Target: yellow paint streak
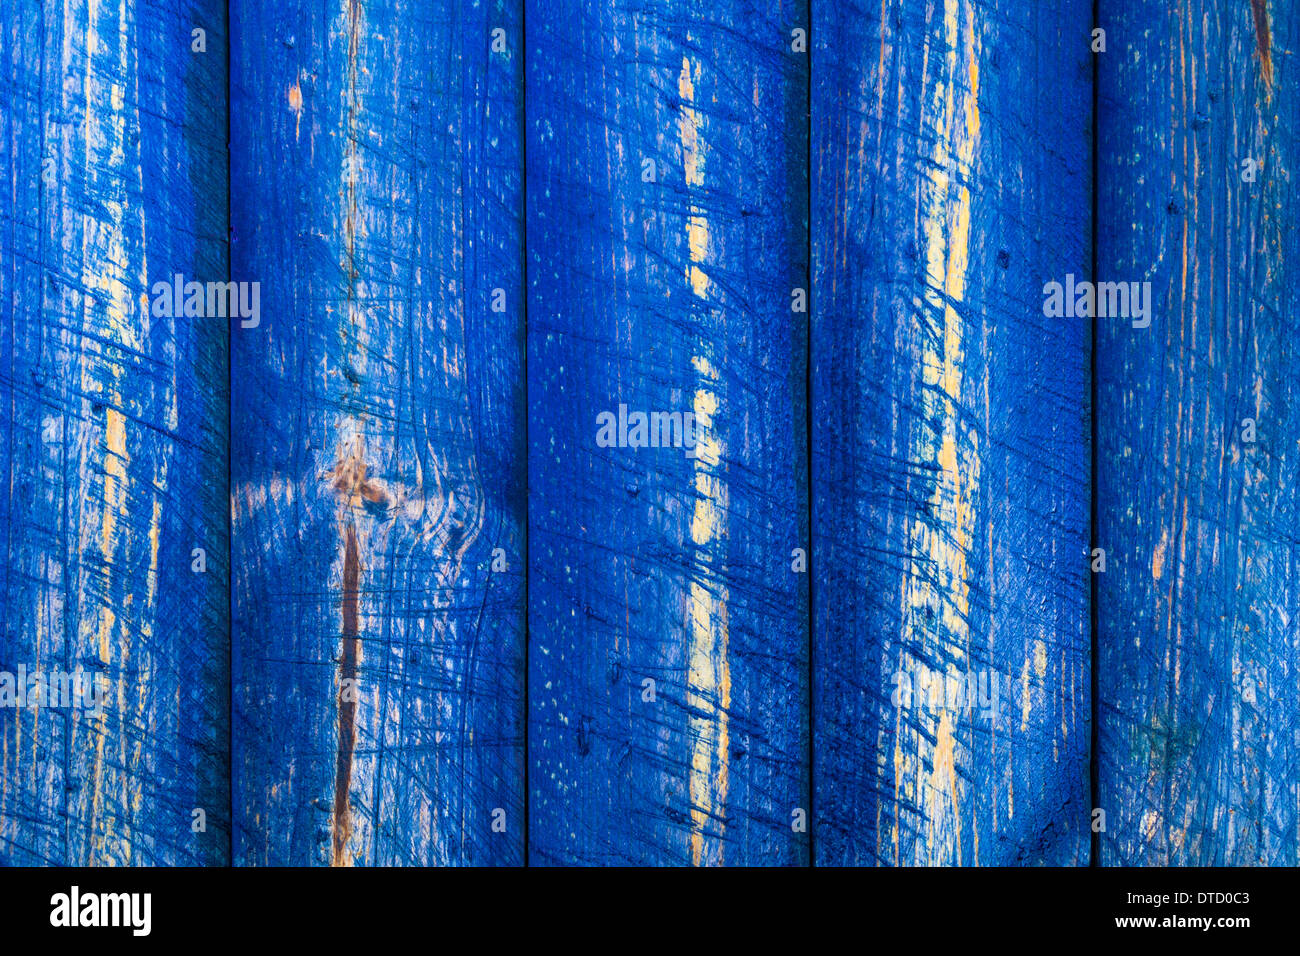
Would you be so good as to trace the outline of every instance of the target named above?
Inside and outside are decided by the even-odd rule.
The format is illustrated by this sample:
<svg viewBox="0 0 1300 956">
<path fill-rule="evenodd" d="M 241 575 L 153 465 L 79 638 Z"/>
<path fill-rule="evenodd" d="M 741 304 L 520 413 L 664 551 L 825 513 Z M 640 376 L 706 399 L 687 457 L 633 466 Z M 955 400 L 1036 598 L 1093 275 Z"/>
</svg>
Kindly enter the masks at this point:
<svg viewBox="0 0 1300 956">
<path fill-rule="evenodd" d="M 966 680 L 969 655 L 970 578 L 968 560 L 973 544 L 980 470 L 977 434 L 961 425 L 965 361 L 964 321 L 957 309 L 967 291 L 972 196 L 969 188 L 979 129 L 979 54 L 973 5 L 967 0 L 944 0 L 945 67 L 927 97 L 927 119 L 934 142 L 929 179 L 922 189 L 927 287 L 922 308 L 941 317 L 938 336 L 921 331 L 922 415 L 910 441 L 914 457 L 936 473 L 926 517 L 914 521 L 910 530 L 911 571 L 904 594 L 905 647 L 917 649 L 913 659 L 947 660 L 945 672 L 919 675 L 922 686 L 937 687 Z M 933 744 L 924 733 L 911 733 L 916 753 L 895 752 L 896 817 L 910 806 L 924 806 L 926 845 L 923 863 L 962 862 L 957 730 L 942 695 Z"/>
<path fill-rule="evenodd" d="M 106 423 L 105 434 L 107 453 L 105 460 L 104 507 L 101 524 L 101 552 L 106 563 L 112 564 L 114 554 L 118 519 L 127 515 L 126 505 L 128 484 L 127 465 L 130 460 L 126 447 L 126 420 L 120 411 L 111 407 L 106 409 Z"/>
<path fill-rule="evenodd" d="M 138 158 L 138 105 L 128 106 L 128 87 L 118 79 L 136 73 L 134 7 L 128 3 L 105 9 L 99 0 L 89 0 L 86 7 L 86 26 L 79 104 L 65 104 L 83 110 L 84 165 L 91 189 L 104 198 L 98 205 L 81 211 L 82 323 L 99 338 L 129 353 L 148 353 L 149 316 L 131 290 L 149 288 L 145 254 L 132 251 L 145 245 L 144 209 L 129 199 L 142 186 Z M 81 462 L 83 483 L 101 480 L 101 495 L 83 488 L 83 553 L 90 551 L 96 529 L 103 572 L 112 581 L 122 551 L 132 560 L 133 541 L 121 534 L 128 529 L 130 490 L 127 417 L 123 412 L 125 368 L 101 347 L 82 349 L 79 372 L 82 395 L 104 406 L 102 474 L 96 476 L 92 458 Z M 123 808 L 131 807 L 135 764 L 124 760 L 121 740 L 116 768 L 106 772 L 104 754 L 107 737 L 103 723 L 76 715 L 72 727 L 72 746 L 84 752 L 86 745 L 76 738 L 84 731 L 93 735 L 93 756 L 89 773 L 90 807 L 83 861 L 86 865 L 122 862 L 110 851 L 129 842 L 114 840 L 114 818 L 100 819 L 106 788 L 121 793 Z M 119 611 L 131 608 L 133 595 L 127 595 L 119 607 L 89 605 L 78 623 L 77 638 L 81 647 L 93 646 L 101 661 L 120 671 L 128 665 L 133 640 L 150 637 L 148 611 L 119 622 Z M 120 711 L 122 726 L 148 724 L 147 710 Z M 63 69 L 70 74 L 78 51 L 64 45 Z M 148 676 L 137 682 L 147 696 Z"/>
<path fill-rule="evenodd" d="M 956 741 L 951 717 L 945 709 L 941 715 L 936 734 L 933 756 L 934 770 L 934 780 L 946 782 L 948 789 L 947 795 L 950 801 L 950 806 L 954 811 L 958 805 L 956 766 Z M 927 819 L 928 837 L 933 835 L 933 830 L 941 821 L 937 818 L 932 816 Z M 960 859 L 961 848 L 960 827 L 954 830 L 957 855 Z"/>
<path fill-rule="evenodd" d="M 721 585 L 712 588 L 699 577 L 690 584 L 688 679 L 687 702 L 695 715 L 690 720 L 693 745 L 690 779 L 692 825 L 691 854 L 694 866 L 706 862 L 705 828 L 711 825 L 720 830 L 729 786 L 729 717 L 731 686 L 728 652 L 728 591 Z M 693 407 L 699 439 L 694 469 L 695 502 L 690 530 L 702 579 L 706 569 L 716 565 L 714 544 L 725 538 L 728 488 L 718 472 L 722 448 L 713 431 L 718 402 L 715 392 L 702 388 L 695 392 Z M 718 839 L 708 862 L 722 863 L 722 843 Z"/>
<path fill-rule="evenodd" d="M 701 114 L 694 107 L 695 84 L 700 74 L 699 65 L 693 66 L 684 56 L 678 82 L 678 91 L 683 103 L 678 125 L 683 159 L 684 179 L 688 187 L 702 187 L 704 179 L 704 153 L 700 135 L 703 122 Z M 695 296 L 704 298 L 709 290 L 709 280 L 702 266 L 709 253 L 709 227 L 703 212 L 693 209 L 687 223 L 687 233 L 689 256 L 688 278 Z"/>
<path fill-rule="evenodd" d="M 295 115 L 296 120 L 295 131 L 295 141 L 299 140 L 300 134 L 301 117 L 303 110 L 303 98 L 301 88 L 299 83 L 296 79 L 294 83 L 288 90 L 288 100 L 289 108 Z"/>
<path fill-rule="evenodd" d="M 688 57 L 684 56 L 678 82 L 678 92 L 683 104 L 679 121 L 679 133 L 683 154 L 683 166 L 686 185 L 690 187 L 703 186 L 704 153 L 700 139 L 700 132 L 703 124 L 701 114 L 694 108 L 695 94 L 695 85 L 700 75 L 700 68 L 697 64 L 693 67 Z"/>
<path fill-rule="evenodd" d="M 697 441 L 693 470 L 694 503 L 691 526 L 697 572 L 689 587 L 688 631 L 689 635 L 687 701 L 692 713 L 689 723 L 692 751 L 689 776 L 691 819 L 690 853 L 693 865 L 721 864 L 729 779 L 729 716 L 732 692 L 728 652 L 728 591 L 724 585 L 708 580 L 720 571 L 725 554 L 720 546 L 725 540 L 728 491 L 722 468 L 724 449 L 716 428 L 722 381 L 708 342 L 702 342 L 691 363 L 698 377 L 693 399 Z M 700 66 L 683 57 L 677 88 L 683 104 L 678 125 L 686 186 L 696 189 L 704 184 L 706 152 L 702 138 L 704 119 L 695 106 L 696 85 L 700 77 Z M 711 286 L 705 266 L 712 251 L 706 211 L 692 204 L 685 224 L 688 252 L 686 278 L 696 298 L 706 299 Z"/>
<path fill-rule="evenodd" d="M 709 288 L 709 281 L 706 271 L 696 263 L 704 262 L 709 250 L 709 239 L 707 222 L 702 215 L 692 215 L 688 221 L 688 240 L 690 259 L 690 265 L 688 269 L 688 277 L 693 291 L 697 297 L 705 297 Z"/>
<path fill-rule="evenodd" d="M 150 546 L 150 561 L 147 587 L 148 591 L 148 605 L 151 609 L 155 604 L 157 587 L 158 558 L 160 546 L 160 539 L 162 520 L 162 500 L 159 496 L 154 498 L 149 534 Z"/>
</svg>

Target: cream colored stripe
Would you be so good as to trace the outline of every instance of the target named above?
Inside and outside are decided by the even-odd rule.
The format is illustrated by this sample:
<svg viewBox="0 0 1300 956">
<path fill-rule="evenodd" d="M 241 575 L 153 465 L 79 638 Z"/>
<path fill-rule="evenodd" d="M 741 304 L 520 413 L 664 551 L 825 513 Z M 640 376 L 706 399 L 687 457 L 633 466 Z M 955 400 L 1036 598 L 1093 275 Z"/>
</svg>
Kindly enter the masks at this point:
<svg viewBox="0 0 1300 956">
<path fill-rule="evenodd" d="M 692 712 L 689 722 L 692 755 L 689 780 L 692 825 L 691 858 L 694 865 L 721 865 L 729 778 L 729 714 L 731 690 L 728 650 L 728 591 L 717 579 L 724 563 L 728 496 L 722 463 L 725 450 L 716 430 L 723 397 L 722 381 L 714 359 L 712 342 L 701 338 L 691 362 L 697 374 L 693 403 L 697 435 L 693 482 L 694 500 L 691 535 L 695 550 L 695 576 L 690 585 L 688 632 L 690 636 L 686 701 Z M 703 117 L 694 105 L 700 67 L 684 56 L 678 85 L 683 107 L 678 125 L 687 187 L 703 186 L 707 153 L 702 141 Z M 688 264 L 686 276 L 696 297 L 707 299 L 710 289 L 707 267 L 711 244 L 708 219 L 702 209 L 692 206 L 687 223 Z"/>
<path fill-rule="evenodd" d="M 956 863 L 962 859 L 959 807 L 963 788 L 956 771 L 959 756 L 954 715 L 947 712 L 946 701 L 962 699 L 948 690 L 954 682 L 965 685 L 969 655 L 969 555 L 972 545 L 980 470 L 977 432 L 960 424 L 965 351 L 963 320 L 956 307 L 966 294 L 971 215 L 970 178 L 979 129 L 978 90 L 978 44 L 973 5 L 966 0 L 944 0 L 945 67 L 927 106 L 928 133 L 934 137 L 931 175 L 922 193 L 927 277 L 924 310 L 943 316 L 939 336 L 922 335 L 922 413 L 910 435 L 913 459 L 937 469 L 928 518 L 915 519 L 910 528 L 910 565 L 906 596 L 904 647 L 919 649 L 910 662 L 900 658 L 898 666 L 920 670 L 915 681 L 919 694 L 913 705 L 919 713 L 939 707 L 932 744 L 923 733 L 911 734 L 914 752 L 906 751 L 903 733 L 896 735 L 894 854 L 898 854 L 897 818 L 905 806 L 924 806 L 927 863 Z M 942 672 L 928 669 L 922 660 L 946 661 Z"/>
</svg>

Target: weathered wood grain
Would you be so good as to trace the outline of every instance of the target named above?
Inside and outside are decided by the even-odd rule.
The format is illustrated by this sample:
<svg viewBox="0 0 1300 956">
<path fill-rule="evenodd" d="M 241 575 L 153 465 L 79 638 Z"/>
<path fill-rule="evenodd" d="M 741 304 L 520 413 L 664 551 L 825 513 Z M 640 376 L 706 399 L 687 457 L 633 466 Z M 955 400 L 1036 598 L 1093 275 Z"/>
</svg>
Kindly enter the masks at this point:
<svg viewBox="0 0 1300 956">
<path fill-rule="evenodd" d="M 1109 50 L 1099 58 L 1098 274 L 1102 279 L 1151 282 L 1153 306 L 1149 328 L 1116 319 L 1097 320 L 1098 544 L 1108 551 L 1108 570 L 1098 580 L 1099 807 L 1108 815 L 1099 860 L 1110 865 L 1297 865 L 1300 848 L 1300 477 L 1300 288 L 1297 216 L 1300 6 L 1276 0 L 1103 2 L 1100 10 Z M 1247 158 L 1262 164 L 1251 183 L 1243 178 Z M 1255 421 L 1255 441 L 1244 440 L 1243 420 Z"/>
<path fill-rule="evenodd" d="M 512 0 L 476 4 L 349 0 L 325 7 L 296 0 L 272 5 L 238 0 L 232 5 L 232 182 L 235 277 L 261 281 L 261 325 L 236 330 L 233 353 L 235 859 L 242 864 L 509 864 L 523 861 L 524 437 L 520 9 Z"/>
<path fill-rule="evenodd" d="M 225 84 L 225 5 L 203 0 L 160 7 L 132 2 L 47 4 L 16 0 L 0 8 L 0 153 L 4 175 L 0 215 L 0 603 L 0 672 L 59 673 L 93 680 L 104 705 L 46 697 L 17 707 L 12 684 L 0 692 L 0 865 L 184 865 L 225 863 L 229 852 L 227 520 L 225 515 L 228 342 L 225 322 L 152 314 L 152 285 L 178 274 L 199 282 L 226 278 Z M 193 28 L 205 29 L 206 51 L 193 50 Z M 203 549 L 206 571 L 196 574 L 194 549 Z"/>
<path fill-rule="evenodd" d="M 1088 46 L 1089 4 L 1072 0 L 1049 3 L 887 0 L 814 4 L 811 401 L 813 566 L 814 845 L 817 864 L 1076 864 L 1088 860 L 1089 656 L 1087 535 L 1089 521 L 1088 322 L 1044 318 L 1041 290 L 1047 280 L 1086 276 L 1089 268 L 1091 75 Z"/>
<path fill-rule="evenodd" d="M 807 806 L 807 575 L 792 570 L 792 550 L 806 547 L 806 314 L 793 311 L 792 290 L 807 283 L 807 53 L 792 51 L 792 30 L 807 30 L 807 4 L 616 2 L 593 6 L 566 0 L 532 0 L 526 4 L 529 465 L 529 673 L 530 861 L 537 864 L 798 864 L 808 861 L 807 833 L 795 828 Z M 677 448 L 600 446 L 596 416 L 631 412 L 692 413 L 700 431 L 694 458 Z"/>
</svg>

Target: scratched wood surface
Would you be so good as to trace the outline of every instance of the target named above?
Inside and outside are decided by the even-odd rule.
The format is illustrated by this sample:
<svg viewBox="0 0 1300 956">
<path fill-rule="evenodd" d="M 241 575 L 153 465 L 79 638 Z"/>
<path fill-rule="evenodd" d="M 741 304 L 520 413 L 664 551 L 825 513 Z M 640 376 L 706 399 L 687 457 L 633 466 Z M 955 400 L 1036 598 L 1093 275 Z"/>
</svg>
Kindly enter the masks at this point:
<svg viewBox="0 0 1300 956">
<path fill-rule="evenodd" d="M 237 0 L 232 6 L 233 275 L 261 281 L 261 324 L 233 332 L 234 773 L 235 857 L 240 864 L 519 864 L 523 854 L 523 660 L 524 492 L 520 10 L 517 3 L 342 2 L 329 7 L 293 0 L 272 5 Z"/>
<path fill-rule="evenodd" d="M 531 0 L 526 6 L 529 467 L 529 687 L 530 861 L 535 864 L 798 864 L 808 861 L 807 833 L 796 829 L 807 806 L 807 575 L 792 570 L 792 550 L 806 548 L 806 313 L 795 312 L 792 290 L 807 286 L 807 54 L 793 52 L 791 30 L 807 30 L 806 5 L 719 2 L 690 10 L 675 2 L 612 2 L 595 8 L 568 0 Z M 681 448 L 599 446 L 596 416 L 626 412 L 692 413 L 700 431 L 693 458 Z"/>
<path fill-rule="evenodd" d="M 17 0 L 0 8 L 0 152 L 4 174 L 0 229 L 0 573 L 3 577 L 0 673 L 81 674 L 102 695 L 103 709 L 51 698 L 0 708 L 0 865 L 196 865 L 228 862 L 228 645 L 226 477 L 228 338 L 224 322 L 152 315 L 149 292 L 160 279 L 224 280 L 226 274 L 225 85 L 225 5 L 204 0 L 158 7 L 134 3 L 53 5 Z M 205 29 L 206 53 L 191 49 L 194 27 Z M 204 549 L 205 572 L 193 572 L 195 548 Z"/>
<path fill-rule="evenodd" d="M 1091 74 L 1087 45 L 1089 5 L 1071 0 L 1043 4 L 889 0 L 815 4 L 812 109 L 813 150 L 812 509 L 814 536 L 814 845 L 817 864 L 1077 864 L 1088 859 L 1089 641 L 1086 549 L 1089 517 L 1088 325 L 1043 318 L 1041 288 L 1048 279 L 1086 275 L 1089 265 Z"/>
<path fill-rule="evenodd" d="M 1099 187 L 1098 274 L 1115 280 L 1152 282 L 1151 326 L 1097 320 L 1098 544 L 1108 549 L 1108 570 L 1098 580 L 1099 797 L 1108 825 L 1100 840 L 1100 862 L 1109 865 L 1296 865 L 1300 846 L 1300 507 L 1296 493 L 1300 460 L 1300 286 L 1297 214 L 1300 6 L 1281 2 L 1102 2 L 1109 49 L 1099 60 Z M 1262 164 L 1246 182 L 1245 159 Z M 1246 418 L 1256 422 L 1253 443 L 1242 427 Z"/>
</svg>

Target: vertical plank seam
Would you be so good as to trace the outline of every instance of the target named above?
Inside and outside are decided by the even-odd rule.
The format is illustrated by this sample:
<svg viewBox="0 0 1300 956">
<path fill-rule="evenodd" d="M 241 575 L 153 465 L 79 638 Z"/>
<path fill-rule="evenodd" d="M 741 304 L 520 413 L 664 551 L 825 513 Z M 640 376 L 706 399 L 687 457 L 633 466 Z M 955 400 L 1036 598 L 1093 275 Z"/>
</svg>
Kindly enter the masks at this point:
<svg viewBox="0 0 1300 956">
<path fill-rule="evenodd" d="M 227 867 L 234 869 L 235 793 L 233 774 L 234 765 L 235 717 L 233 702 L 233 686 L 235 675 L 233 656 L 234 642 L 235 601 L 233 563 L 235 555 L 233 547 L 233 454 L 231 427 L 233 421 L 234 373 L 233 322 L 227 320 L 227 398 L 226 403 L 227 419 L 225 452 L 227 484 L 225 495 L 227 524 L 225 575 L 227 595 L 227 774 L 229 810 L 227 820 Z M 228 0 L 224 6 L 225 18 L 224 30 L 226 75 L 225 124 L 226 233 L 225 238 L 226 282 L 233 280 L 231 251 L 232 219 L 231 170 L 231 103 L 234 92 L 232 66 L 233 25 L 232 0 Z"/>
<path fill-rule="evenodd" d="M 528 120 L 527 107 L 528 60 L 527 47 L 527 9 L 529 0 L 519 0 L 520 22 L 520 47 L 518 128 L 520 144 L 520 227 L 522 335 L 522 376 L 524 385 L 522 446 L 525 478 L 524 512 L 521 531 L 523 536 L 523 652 L 522 659 L 523 681 L 523 710 L 521 726 L 523 755 L 523 868 L 530 868 L 531 795 L 530 778 L 531 701 L 530 686 L 531 649 L 530 644 L 531 608 L 529 594 L 529 582 L 531 574 L 530 531 L 531 491 L 531 448 L 529 430 L 531 414 L 528 363 L 529 354 L 528 309 L 530 294 L 527 228 L 528 217 L 527 156 Z"/>
<path fill-rule="evenodd" d="M 806 90 L 806 172 L 807 180 L 805 285 L 807 297 L 805 320 L 805 437 L 807 534 L 807 679 L 808 817 L 808 868 L 815 867 L 815 833 L 817 825 L 815 789 L 815 743 L 814 590 L 817 565 L 813 542 L 816 536 L 813 514 L 814 485 L 813 480 L 813 392 L 812 331 L 815 303 L 813 284 L 813 250 L 812 229 L 814 173 L 812 115 L 813 91 L 813 60 L 818 39 L 814 32 L 813 5 L 819 0 L 809 0 L 806 10 L 808 64 Z"/>
<path fill-rule="evenodd" d="M 1098 467 L 1097 323 L 1094 317 L 1089 319 L 1090 344 L 1088 366 L 1090 414 L 1089 481 L 1089 550 L 1086 556 L 1089 578 L 1089 712 L 1091 718 L 1089 752 L 1089 867 L 1100 866 L 1100 835 L 1093 820 L 1093 812 L 1099 805 L 1100 770 L 1099 766 L 1098 577 L 1092 566 L 1092 550 L 1097 547 L 1098 515 L 1097 511 Z M 1092 84 L 1090 218 L 1090 279 L 1097 281 L 1098 254 L 1097 249 L 1099 202 L 1099 154 L 1100 54 L 1092 53 Z M 1092 0 L 1093 29 L 1100 27 L 1101 0 Z"/>
</svg>

